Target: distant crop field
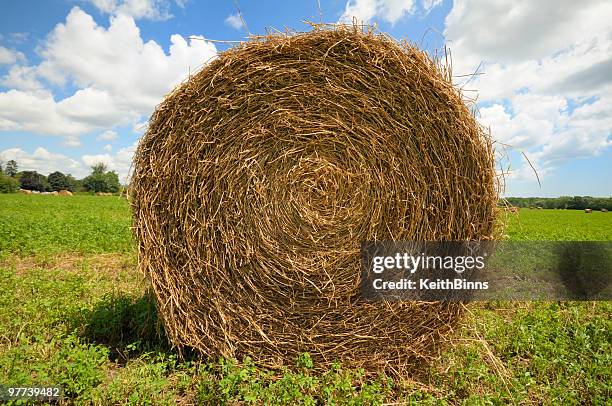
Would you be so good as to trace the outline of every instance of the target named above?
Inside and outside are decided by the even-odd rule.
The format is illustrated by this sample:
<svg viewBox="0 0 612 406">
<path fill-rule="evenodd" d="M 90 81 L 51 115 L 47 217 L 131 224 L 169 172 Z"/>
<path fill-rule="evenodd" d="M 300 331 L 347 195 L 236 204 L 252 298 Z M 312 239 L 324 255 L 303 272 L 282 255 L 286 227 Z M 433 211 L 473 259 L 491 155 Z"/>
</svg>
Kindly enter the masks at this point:
<svg viewBox="0 0 612 406">
<path fill-rule="evenodd" d="M 339 364 L 322 375 L 314 373 L 308 355 L 298 358 L 293 369 L 273 371 L 258 368 L 247 360 L 240 364 L 232 360 L 204 360 L 188 354 L 183 360 L 169 346 L 157 322 L 155 305 L 147 291 L 147 283 L 136 270 L 135 246 L 131 239 L 129 203 L 118 197 L 84 196 L 33 196 L 0 194 L 0 384 L 15 386 L 61 385 L 66 399 L 60 404 L 354 404 L 409 403 L 442 404 L 607 404 L 612 396 L 612 304 L 608 302 L 488 302 L 468 304 L 465 318 L 444 351 L 414 377 L 397 382 L 383 377 L 364 377 L 361 371 L 344 370 Z M 506 234 L 513 240 L 612 240 L 612 213 L 524 209 L 516 216 L 510 214 Z"/>
<path fill-rule="evenodd" d="M 51 255 L 66 252 L 91 253 L 114 252 L 128 252 L 132 250 L 131 233 L 130 229 L 131 221 L 128 202 L 116 196 L 92 196 L 86 195 L 68 196 L 0 194 L 0 254 L 33 255 Z"/>
<path fill-rule="evenodd" d="M 530 209 L 522 209 L 516 214 L 507 214 L 507 226 L 506 233 L 510 240 L 536 240 L 577 241 L 607 241 L 612 240 L 612 216 L 608 213 L 597 211 L 586 213 L 582 210 L 562 210 Z"/>
<path fill-rule="evenodd" d="M 131 223 L 129 204 L 126 199 L 115 196 L 91 196 L 87 195 L 65 196 L 0 194 L 0 252 L 4 254 L 31 255 L 51 255 L 66 252 L 79 253 L 131 252 L 133 248 L 130 229 Z M 510 240 L 588 240 L 607 241 L 612 240 L 612 213 L 593 212 L 588 214 L 577 210 L 549 210 L 523 209 L 517 214 L 505 214 L 507 225 L 505 233 Z"/>
</svg>

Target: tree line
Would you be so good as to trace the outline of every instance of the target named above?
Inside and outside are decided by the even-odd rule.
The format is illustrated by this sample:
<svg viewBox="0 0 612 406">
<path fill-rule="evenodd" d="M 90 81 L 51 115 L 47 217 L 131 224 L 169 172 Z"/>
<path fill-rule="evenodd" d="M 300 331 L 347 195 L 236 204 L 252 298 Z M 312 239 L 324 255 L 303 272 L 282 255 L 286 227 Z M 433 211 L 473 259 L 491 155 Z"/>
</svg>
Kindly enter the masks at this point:
<svg viewBox="0 0 612 406">
<path fill-rule="evenodd" d="M 91 173 L 86 177 L 82 179 L 77 179 L 70 174 L 64 174 L 59 171 L 53 172 L 46 176 L 35 171 L 19 171 L 18 164 L 15 160 L 10 160 L 4 165 L 0 161 L 0 193 L 11 193 L 16 192 L 20 189 L 42 192 L 48 192 L 64 190 L 68 190 L 72 192 L 96 192 L 115 193 L 119 191 L 121 187 L 118 175 L 115 171 L 109 171 L 105 164 L 99 163 L 91 167 Z"/>
<path fill-rule="evenodd" d="M 43 192 L 66 190 L 73 192 L 96 192 L 115 193 L 119 191 L 121 187 L 118 175 L 115 171 L 109 171 L 105 164 L 99 163 L 91 167 L 92 172 L 86 177 L 80 180 L 75 178 L 71 175 L 56 171 L 45 176 L 34 171 L 19 171 L 17 161 L 11 160 L 4 165 L 0 161 L 0 193 L 8 193 L 15 192 L 21 189 Z M 612 210 L 612 197 L 570 196 L 563 196 L 554 198 L 530 197 L 509 197 L 504 200 L 512 206 L 524 208 L 565 209 L 583 210 L 589 208 L 595 210 L 605 209 Z"/>
<path fill-rule="evenodd" d="M 603 209 L 612 210 L 612 197 L 571 196 L 560 196 L 562 197 L 551 198 L 531 197 L 527 198 L 517 197 L 509 197 L 505 199 L 509 204 L 515 207 L 528 208 L 535 208 L 540 207 L 546 209 L 568 209 L 581 210 L 588 209 L 599 210 Z"/>
</svg>

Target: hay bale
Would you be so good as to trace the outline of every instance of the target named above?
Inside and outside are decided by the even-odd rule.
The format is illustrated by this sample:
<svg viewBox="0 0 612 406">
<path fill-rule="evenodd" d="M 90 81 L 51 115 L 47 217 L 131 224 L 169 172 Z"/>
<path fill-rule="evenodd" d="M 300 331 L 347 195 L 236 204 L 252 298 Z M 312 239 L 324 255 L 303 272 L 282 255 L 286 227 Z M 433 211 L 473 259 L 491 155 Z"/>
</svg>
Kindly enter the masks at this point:
<svg viewBox="0 0 612 406">
<path fill-rule="evenodd" d="M 67 190 L 61 190 L 57 193 L 59 193 L 59 195 L 64 196 L 71 196 L 74 194 L 71 191 Z"/>
<path fill-rule="evenodd" d="M 592 213 L 592 209 L 588 208 L 587 208 L 583 211 L 586 213 Z"/>
<path fill-rule="evenodd" d="M 476 240 L 493 238 L 497 197 L 491 141 L 451 83 L 450 72 L 416 48 L 370 32 L 340 27 L 299 34 L 258 37 L 227 51 L 175 89 L 156 109 L 136 152 L 131 187 L 135 236 L 139 242 L 139 267 L 151 281 L 169 340 L 180 348 L 187 345 L 211 357 L 251 357 L 264 366 L 293 365 L 298 354 L 308 351 L 320 368 L 338 359 L 346 366 L 395 373 L 404 372 L 414 359 L 434 355 L 432 348 L 456 321 L 463 308 L 459 303 L 391 302 L 364 302 L 359 295 L 360 243 L 365 240 Z"/>
</svg>

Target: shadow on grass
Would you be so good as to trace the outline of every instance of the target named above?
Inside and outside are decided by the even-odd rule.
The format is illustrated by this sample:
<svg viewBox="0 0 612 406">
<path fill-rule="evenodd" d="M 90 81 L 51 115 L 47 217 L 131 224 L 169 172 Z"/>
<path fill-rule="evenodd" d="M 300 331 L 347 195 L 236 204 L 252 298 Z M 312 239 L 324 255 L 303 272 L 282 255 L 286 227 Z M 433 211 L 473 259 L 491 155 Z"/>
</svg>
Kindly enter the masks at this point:
<svg viewBox="0 0 612 406">
<path fill-rule="evenodd" d="M 150 291 L 139 297 L 135 297 L 127 295 L 108 295 L 98 302 L 93 309 L 84 311 L 79 318 L 77 329 L 82 337 L 91 342 L 109 347 L 109 359 L 119 364 L 125 364 L 128 359 L 147 352 L 173 352 L 165 334 L 162 324 L 158 317 L 155 299 Z"/>
<path fill-rule="evenodd" d="M 602 299 L 599 294 L 609 288 L 612 278 L 612 274 L 609 264 L 612 263 L 612 256 L 607 244 L 604 242 L 577 242 L 570 244 L 561 244 L 557 251 L 558 260 L 557 271 L 566 290 L 569 294 L 567 295 L 569 300 L 593 300 Z"/>
</svg>

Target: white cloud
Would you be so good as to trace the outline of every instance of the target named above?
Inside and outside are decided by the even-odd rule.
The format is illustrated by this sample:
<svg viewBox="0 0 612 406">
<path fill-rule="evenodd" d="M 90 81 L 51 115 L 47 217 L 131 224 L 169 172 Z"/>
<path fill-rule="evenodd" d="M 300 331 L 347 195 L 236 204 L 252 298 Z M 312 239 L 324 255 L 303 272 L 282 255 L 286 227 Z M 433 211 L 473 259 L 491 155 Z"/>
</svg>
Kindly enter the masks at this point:
<svg viewBox="0 0 612 406">
<path fill-rule="evenodd" d="M 4 161 L 13 160 L 17 162 L 20 171 L 27 170 L 32 170 L 46 175 L 57 170 L 60 170 L 65 173 L 71 173 L 76 176 L 84 176 L 83 166 L 76 160 L 69 158 L 62 154 L 52 153 L 44 148 L 39 147 L 31 154 L 20 148 L 11 148 L 0 152 L 0 160 Z"/>
<path fill-rule="evenodd" d="M 605 34 L 609 29 L 609 16 L 612 12 L 612 3 L 605 0 L 589 0 L 581 2 L 570 0 L 544 0 L 535 2 L 506 0 L 501 1 L 467 0 L 455 2 L 453 8 L 446 18 L 445 36 L 450 40 L 456 55 L 461 51 L 461 57 L 472 55 L 488 60 L 492 60 L 504 63 L 515 63 L 527 60 L 539 60 L 577 44 Z"/>
<path fill-rule="evenodd" d="M 414 13 L 415 9 L 415 5 L 414 0 L 348 0 L 343 13 L 339 20 L 341 23 L 351 23 L 354 17 L 359 22 L 368 23 L 376 17 L 380 17 L 384 21 L 394 24 L 403 17 Z"/>
<path fill-rule="evenodd" d="M 138 141 L 127 147 L 119 149 L 115 155 L 114 163 L 115 167 L 119 174 L 120 181 L 124 183 L 128 183 L 131 170 L 132 162 L 138 143 Z"/>
<path fill-rule="evenodd" d="M 35 67 L 15 65 L 13 65 L 5 76 L 0 79 L 0 85 L 8 88 L 27 91 L 33 91 L 42 90 L 43 86 L 37 78 L 37 71 Z"/>
<path fill-rule="evenodd" d="M 25 62 L 25 56 L 23 53 L 10 49 L 0 46 L 0 65 L 13 64 L 19 62 Z"/>
<path fill-rule="evenodd" d="M 110 169 L 114 169 L 114 159 L 110 154 L 106 153 L 105 154 L 83 155 L 82 160 L 87 167 L 91 167 L 99 163 L 103 163 L 107 165 Z"/>
<path fill-rule="evenodd" d="M 112 148 L 113 149 L 111 144 L 106 144 L 103 148 L 104 151 L 108 152 L 112 152 Z"/>
<path fill-rule="evenodd" d="M 101 154 L 87 154 L 82 156 L 80 160 L 73 159 L 63 154 L 51 152 L 42 147 L 38 147 L 31 153 L 19 148 L 12 148 L 0 151 L 0 161 L 15 160 L 18 164 L 19 170 L 33 170 L 46 175 L 55 171 L 60 171 L 64 173 L 69 173 L 78 178 L 82 178 L 88 175 L 91 171 L 91 166 L 101 162 L 107 165 L 108 169 L 117 171 L 119 178 L 122 183 L 128 183 L 129 179 L 128 177 L 132 162 L 132 159 L 137 146 L 137 141 L 135 143 L 127 147 L 120 148 L 115 154 L 112 154 L 112 145 L 107 145 L 104 147 L 105 153 Z"/>
<path fill-rule="evenodd" d="M 145 132 L 148 126 L 148 121 L 143 121 L 141 122 L 136 123 L 132 126 L 132 130 L 134 133 L 141 134 Z"/>
<path fill-rule="evenodd" d="M 166 20 L 172 17 L 169 10 L 170 6 L 170 2 L 166 0 L 85 0 L 93 5 L 100 11 L 108 14 L 119 15 L 121 14 L 129 16 L 135 19 Z M 181 7 L 185 6 L 183 1 L 176 1 Z"/>
<path fill-rule="evenodd" d="M 12 43 L 19 44 L 24 42 L 28 39 L 29 35 L 27 32 L 13 32 L 9 34 L 9 39 Z"/>
<path fill-rule="evenodd" d="M 53 135 L 64 136 L 81 134 L 91 130 L 91 127 L 85 123 L 74 120 L 64 115 L 60 112 L 63 101 L 57 103 L 52 94 L 46 91 L 38 92 L 26 92 L 18 90 L 10 90 L 6 92 L 0 92 L 0 131 L 12 131 L 21 130 Z M 64 100 L 69 102 L 69 98 Z"/>
<path fill-rule="evenodd" d="M 82 156 L 82 161 L 88 168 L 98 163 L 102 163 L 106 164 L 109 170 L 117 171 L 119 178 L 122 183 L 129 183 L 129 174 L 133 156 L 137 147 L 137 141 L 132 145 L 119 149 L 116 154 L 112 155 L 108 152 L 103 154 L 85 155 Z"/>
<path fill-rule="evenodd" d="M 541 175 L 552 173 L 558 165 L 568 160 L 596 156 L 611 146 L 612 116 L 612 30 L 607 18 L 612 12 L 612 2 L 592 0 L 578 3 L 565 0 L 561 3 L 552 0 L 531 2 L 469 0 L 456 2 L 445 21 L 445 35 L 452 51 L 454 75 L 472 74 L 480 64 L 483 74 L 459 81 L 467 89 L 478 89 L 478 101 L 486 103 L 480 108 L 481 122 L 490 126 L 493 138 L 525 151 Z M 535 178 L 529 164 L 525 163 L 517 171 L 520 175 Z"/>
<path fill-rule="evenodd" d="M 238 13 L 234 14 L 230 14 L 225 20 L 226 24 L 237 30 L 239 30 L 243 28 L 243 22 Z"/>
<path fill-rule="evenodd" d="M 442 4 L 442 0 L 423 0 L 423 9 L 424 9 L 426 13 L 428 13 L 434 8 Z"/>
<path fill-rule="evenodd" d="M 47 175 L 52 172 L 58 171 L 69 173 L 78 178 L 83 178 L 91 173 L 91 166 L 101 162 L 107 165 L 109 170 L 117 171 L 119 175 L 119 180 L 123 183 L 128 183 L 128 176 L 132 163 L 132 159 L 138 143 L 137 142 L 127 147 L 121 148 L 114 154 L 111 153 L 112 149 L 112 145 L 107 145 L 103 148 L 107 151 L 103 154 L 83 155 L 80 160 L 73 159 L 65 155 L 51 152 L 42 147 L 35 148 L 34 152 L 30 153 L 20 148 L 10 148 L 0 152 L 0 160 L 5 162 L 14 159 L 19 166 L 19 171 L 35 171 Z"/>
<path fill-rule="evenodd" d="M 76 147 L 81 146 L 81 142 L 79 138 L 74 136 L 67 136 L 69 137 L 65 137 L 64 144 L 65 145 L 71 147 Z"/>
<path fill-rule="evenodd" d="M 108 130 L 98 135 L 96 139 L 102 141 L 113 141 L 118 139 L 118 135 L 116 131 L 110 130 Z"/>
<path fill-rule="evenodd" d="M 215 45 L 203 40 L 187 40 L 179 35 L 172 35 L 168 54 L 154 41 L 144 42 L 132 17 L 122 14 L 112 17 L 108 28 L 97 25 L 93 18 L 76 6 L 70 12 L 64 24 L 58 24 L 41 47 L 40 54 L 43 59 L 38 66 L 14 66 L 2 80 L 2 85 L 10 87 L 8 91 L 0 93 L 0 131 L 21 130 L 43 134 L 75 137 L 97 130 L 141 122 L 171 89 L 188 75 L 216 55 Z M 58 100 L 51 91 L 42 86 L 43 81 L 59 86 L 70 84 L 77 86 L 78 90 L 66 98 Z"/>
<path fill-rule="evenodd" d="M 114 102 L 113 97 L 106 91 L 90 87 L 77 91 L 71 96 L 57 102 L 53 95 L 46 91 L 39 91 L 27 92 L 19 90 L 10 90 L 6 92 L 0 92 L 0 131 L 15 130 L 29 131 L 41 134 L 61 136 L 74 138 L 98 128 L 113 126 L 127 123 L 140 117 L 138 111 L 128 109 L 124 110 Z"/>
</svg>

